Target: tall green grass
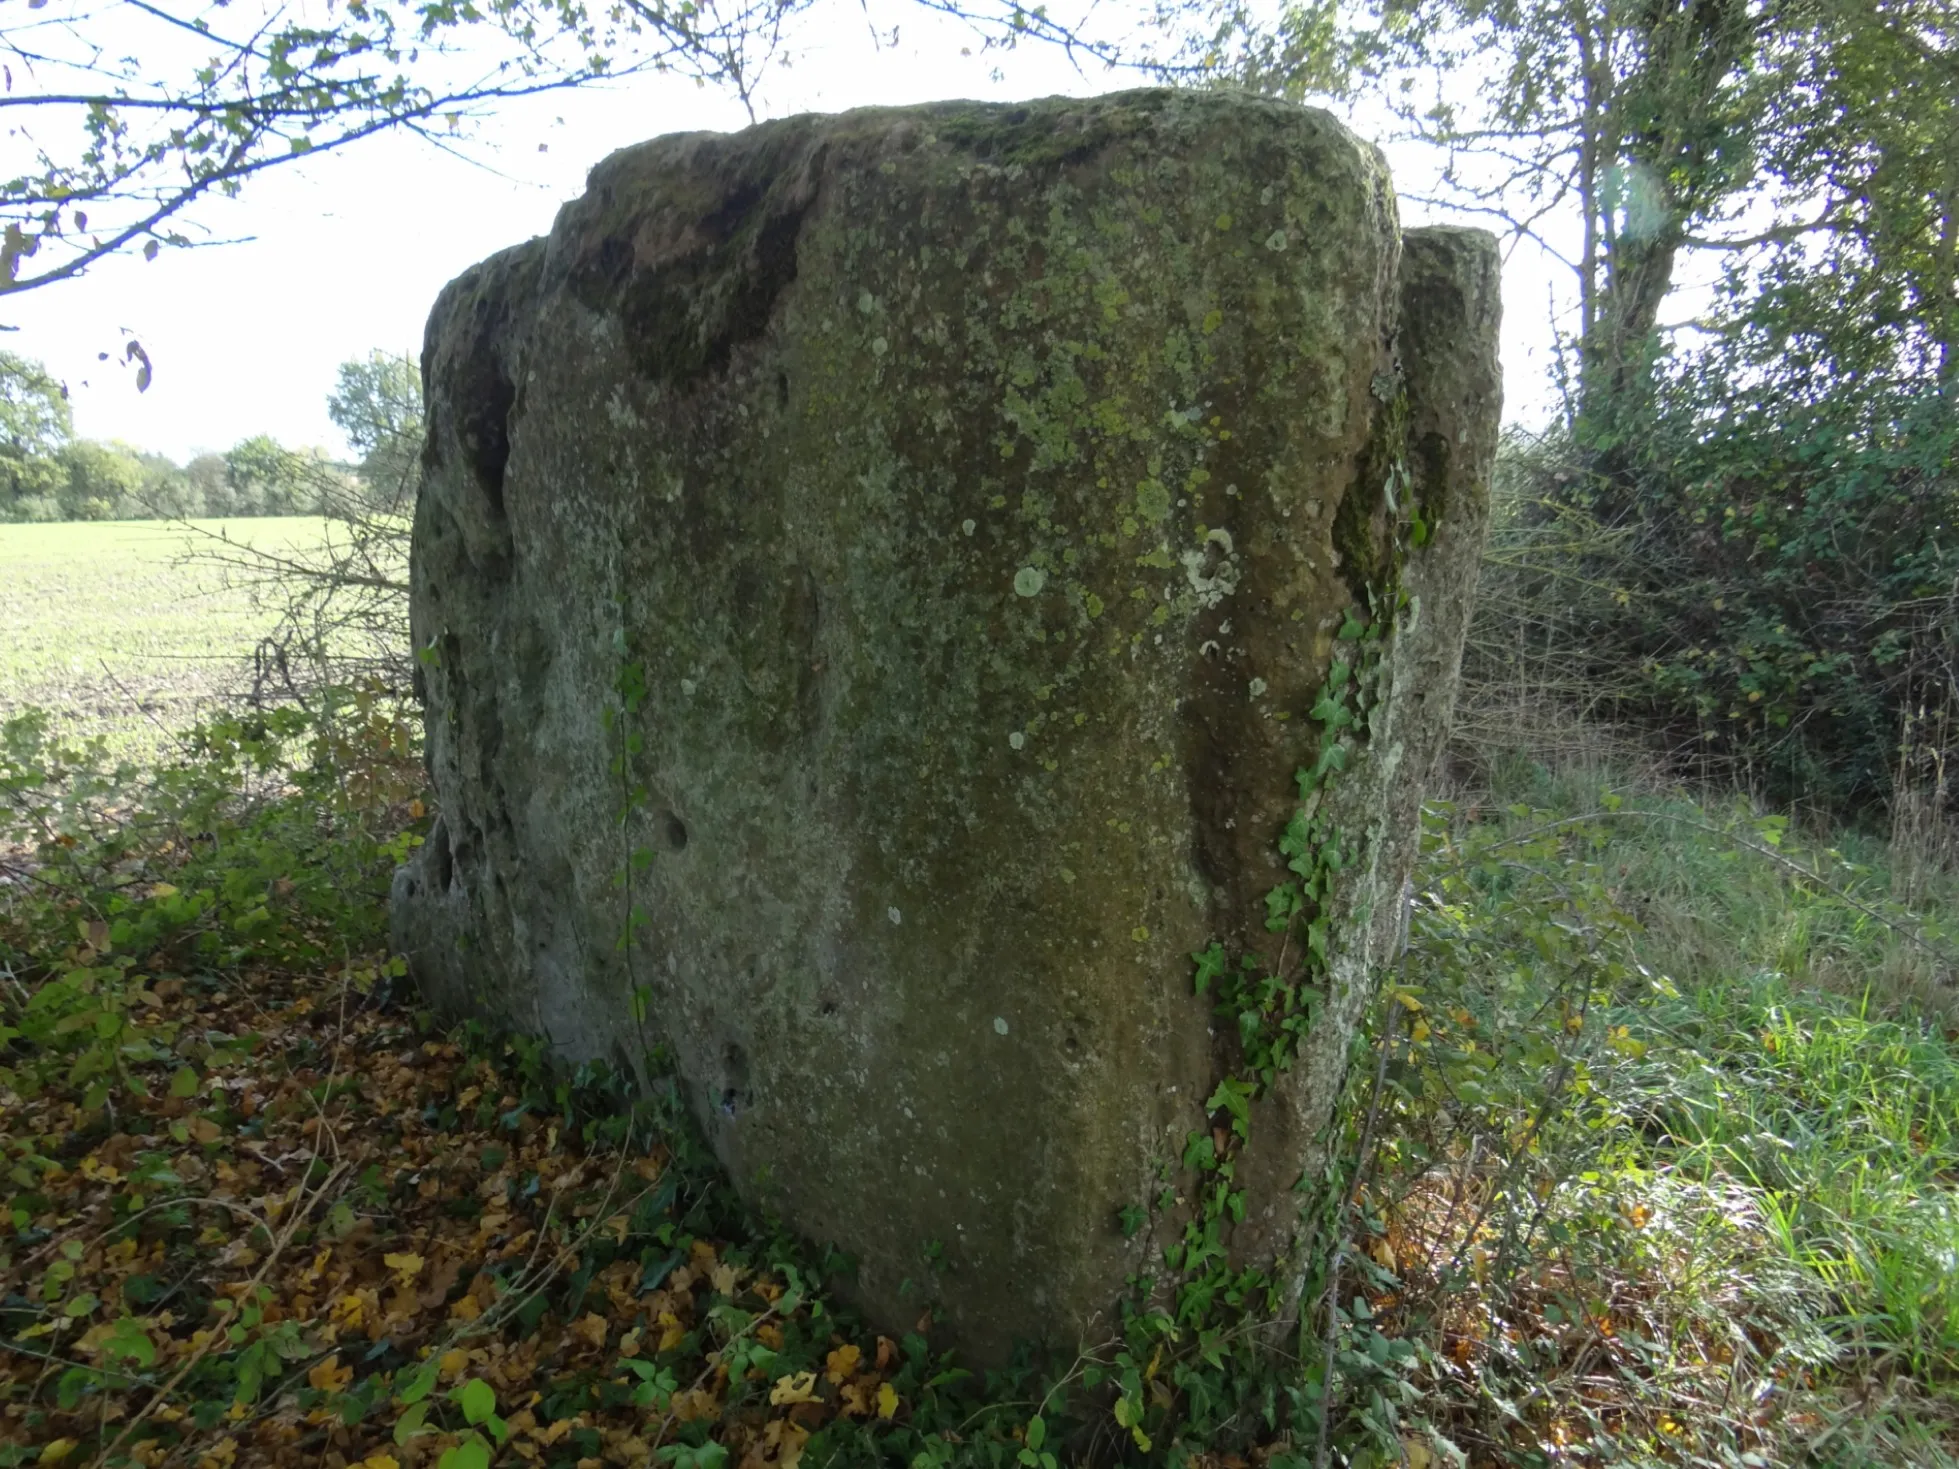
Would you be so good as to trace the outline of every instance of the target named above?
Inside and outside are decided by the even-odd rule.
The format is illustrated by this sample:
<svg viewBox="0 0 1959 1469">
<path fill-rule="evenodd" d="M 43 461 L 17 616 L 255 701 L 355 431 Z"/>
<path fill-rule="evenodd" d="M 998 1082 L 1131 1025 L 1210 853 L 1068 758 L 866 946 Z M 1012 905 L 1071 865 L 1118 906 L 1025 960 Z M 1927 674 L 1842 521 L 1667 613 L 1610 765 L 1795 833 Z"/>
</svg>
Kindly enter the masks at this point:
<svg viewBox="0 0 1959 1469">
<path fill-rule="evenodd" d="M 1959 1055 L 1949 1025 L 1959 909 L 1948 889 L 1917 912 L 1894 902 L 1883 844 L 1847 834 L 1819 841 L 1737 799 L 1626 785 L 1606 770 L 1512 763 L 1491 769 L 1485 787 L 1433 808 L 1407 977 L 1425 1008 L 1395 1070 L 1395 1130 L 1379 1192 L 1403 1261 L 1405 1329 L 1435 1346 L 1438 1418 L 1454 1444 L 1504 1463 L 1959 1464 Z"/>
</svg>

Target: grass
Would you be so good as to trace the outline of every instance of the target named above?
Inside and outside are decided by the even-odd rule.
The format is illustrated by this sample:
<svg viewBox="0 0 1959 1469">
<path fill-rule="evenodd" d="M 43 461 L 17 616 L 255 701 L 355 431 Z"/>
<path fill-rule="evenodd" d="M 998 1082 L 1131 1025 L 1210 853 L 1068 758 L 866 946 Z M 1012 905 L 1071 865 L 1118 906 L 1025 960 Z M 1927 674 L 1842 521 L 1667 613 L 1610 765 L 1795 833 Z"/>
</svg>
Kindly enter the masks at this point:
<svg viewBox="0 0 1959 1469">
<path fill-rule="evenodd" d="M 1393 1125 L 1376 1182 L 1377 1226 L 1400 1269 L 1377 1309 L 1432 1349 L 1425 1394 L 1443 1435 L 1487 1463 L 1959 1465 L 1959 1054 L 1948 1026 L 1954 953 L 1949 890 L 1916 912 L 1894 902 L 1882 844 L 1846 836 L 1836 846 L 1801 841 L 1782 820 L 1732 798 L 1618 785 L 1609 771 L 1503 770 L 1483 792 L 1434 811 L 1408 978 L 1426 1017 L 1389 1072 Z"/>
<path fill-rule="evenodd" d="M 48 710 L 56 733 L 69 737 L 103 735 L 117 754 L 138 760 L 152 759 L 221 699 L 248 682 L 251 650 L 276 619 L 218 567 L 190 556 L 213 536 L 266 549 L 310 547 L 320 539 L 322 522 L 312 517 L 193 522 L 191 529 L 163 522 L 0 524 L 0 719 L 31 706 Z"/>
<path fill-rule="evenodd" d="M 531 1049 L 435 1034 L 389 980 L 382 896 L 403 821 L 425 821 L 404 729 L 367 710 L 334 737 L 351 763 L 250 819 L 214 816 L 212 785 L 255 792 L 256 746 L 222 744 L 196 774 L 141 790 L 34 776 L 26 744 L 0 762 L 0 794 L 95 788 L 106 835 L 42 849 L 49 864 L 96 863 L 65 889 L 0 880 L 0 1024 L 8 1237 L 0 1243 L 0 1462 L 90 1462 L 117 1442 L 140 1463 L 437 1465 L 480 1427 L 463 1395 L 488 1382 L 512 1435 L 501 1462 L 627 1464 L 1024 1463 L 1034 1416 L 1072 1444 L 1124 1445 L 1104 1401 L 1029 1376 L 965 1380 L 916 1339 L 882 1341 L 824 1306 L 816 1263 L 728 1200 L 710 1172 L 670 1173 L 631 1136 L 599 1136 Z M 1430 807 L 1408 958 L 1380 1009 L 1347 1113 L 1350 1158 L 1375 1107 L 1330 1338 L 1311 1322 L 1292 1371 L 1312 1404 L 1327 1343 L 1335 1365 L 1333 1463 L 1356 1469 L 1580 1465 L 1959 1467 L 1959 880 L 1893 884 L 1886 845 L 1863 833 L 1806 831 L 1731 794 L 1689 791 L 1565 754 L 1558 761 L 1480 760 L 1478 784 Z M 146 728 L 187 724 L 255 635 L 249 598 L 172 565 L 181 540 L 154 526 L 37 526 L 0 529 L 1 709 L 34 698 L 140 754 Z M 1197 1469 L 1302 1469 L 1314 1461 L 1312 1426 L 1281 1417 L 1189 1462 Z M 621 1170 L 636 1158 L 661 1204 L 621 1209 Z M 258 521 L 233 533 L 299 539 L 316 523 Z M 575 1171 L 557 1212 L 535 1180 Z M 242 1206 L 282 1212 L 254 1233 L 233 1224 Z M 1151 1405 L 1174 1444 L 1174 1396 Z"/>
</svg>

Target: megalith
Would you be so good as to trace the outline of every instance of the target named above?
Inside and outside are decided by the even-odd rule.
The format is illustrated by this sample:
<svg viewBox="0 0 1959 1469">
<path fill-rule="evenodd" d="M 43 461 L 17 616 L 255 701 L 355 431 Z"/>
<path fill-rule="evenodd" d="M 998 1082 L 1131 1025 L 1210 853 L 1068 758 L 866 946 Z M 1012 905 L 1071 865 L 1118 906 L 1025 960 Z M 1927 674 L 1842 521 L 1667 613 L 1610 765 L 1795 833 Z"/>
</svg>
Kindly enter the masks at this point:
<svg viewBox="0 0 1959 1469">
<path fill-rule="evenodd" d="M 928 1310 L 940 1339 L 993 1361 L 1017 1339 L 1105 1340 L 1126 1292 L 1166 1294 L 1223 1259 L 1282 1304 L 1355 1025 L 1401 940 L 1422 788 L 1448 725 L 1499 420 L 1496 249 L 1481 232 L 1401 229 L 1382 158 L 1325 113 L 1243 95 L 1156 90 L 1004 107 L 960 103 L 787 119 L 737 133 L 666 136 L 608 157 L 545 237 L 489 258 L 442 292 L 426 331 L 426 474 L 414 525 L 412 619 L 438 822 L 395 884 L 395 939 L 436 1007 L 547 1037 L 558 1052 L 676 1076 L 703 1133 L 747 1197 L 857 1262 L 851 1291 L 874 1320 L 908 1330 Z"/>
</svg>

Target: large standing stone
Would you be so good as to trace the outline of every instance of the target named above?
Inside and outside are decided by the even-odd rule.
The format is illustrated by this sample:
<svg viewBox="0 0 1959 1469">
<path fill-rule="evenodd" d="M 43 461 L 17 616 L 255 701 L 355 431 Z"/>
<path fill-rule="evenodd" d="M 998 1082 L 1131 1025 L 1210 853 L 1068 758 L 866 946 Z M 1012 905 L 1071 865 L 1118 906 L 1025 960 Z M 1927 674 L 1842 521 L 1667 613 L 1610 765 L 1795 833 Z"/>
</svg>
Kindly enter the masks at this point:
<svg viewBox="0 0 1959 1469">
<path fill-rule="evenodd" d="M 928 1300 L 949 1339 L 990 1358 L 1017 1337 L 1103 1336 L 1132 1271 L 1158 1269 L 1183 1220 L 1174 1201 L 1126 1238 L 1119 1212 L 1158 1200 L 1199 1133 L 1219 1078 L 1245 1070 L 1238 1032 L 1193 992 L 1191 955 L 1215 940 L 1281 965 L 1323 994 L 1296 1059 L 1255 1106 L 1232 1254 L 1261 1267 L 1283 1262 L 1356 1019 L 1399 929 L 1420 789 L 1447 724 L 1497 424 L 1495 249 L 1482 234 L 1400 231 L 1382 160 L 1323 113 L 1233 95 L 1153 92 L 1005 107 L 958 104 L 791 119 L 732 135 L 669 136 L 611 156 L 545 238 L 492 257 L 443 292 L 427 330 L 428 448 L 413 551 L 413 632 L 426 675 L 428 756 L 443 816 L 396 886 L 396 936 L 434 1002 L 548 1036 L 564 1054 L 671 1064 L 716 1151 L 748 1195 L 861 1262 L 855 1291 L 874 1317 L 908 1326 Z M 1286 876 L 1277 844 L 1328 729 L 1311 715 L 1334 662 L 1364 656 L 1349 763 L 1316 799 L 1342 867 L 1318 906 L 1326 952 L 1265 927 L 1265 894 Z M 1342 644 L 1356 611 L 1378 636 Z"/>
</svg>

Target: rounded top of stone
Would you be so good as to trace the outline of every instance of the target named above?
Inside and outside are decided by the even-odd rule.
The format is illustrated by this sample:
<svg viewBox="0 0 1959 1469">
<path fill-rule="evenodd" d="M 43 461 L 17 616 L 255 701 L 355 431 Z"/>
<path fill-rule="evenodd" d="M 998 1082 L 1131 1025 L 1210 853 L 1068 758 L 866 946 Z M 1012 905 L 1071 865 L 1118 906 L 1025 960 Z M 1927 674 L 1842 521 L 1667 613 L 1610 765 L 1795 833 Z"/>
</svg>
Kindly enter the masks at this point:
<svg viewBox="0 0 1959 1469">
<path fill-rule="evenodd" d="M 904 106 L 870 106 L 837 113 L 806 113 L 768 120 L 734 132 L 699 131 L 664 135 L 618 150 L 592 168 L 587 188 L 597 190 L 649 166 L 669 167 L 705 153 L 725 156 L 751 152 L 778 157 L 782 147 L 825 143 L 888 146 L 900 154 L 935 145 L 969 155 L 975 162 L 1005 168 L 1033 168 L 1081 162 L 1108 144 L 1151 131 L 1168 143 L 1180 134 L 1202 131 L 1230 118 L 1232 127 L 1258 126 L 1322 135 L 1328 141 L 1373 151 L 1328 111 L 1231 88 L 1197 91 L 1155 86 L 1085 97 L 1057 96 L 1004 103 L 952 99 Z"/>
</svg>

